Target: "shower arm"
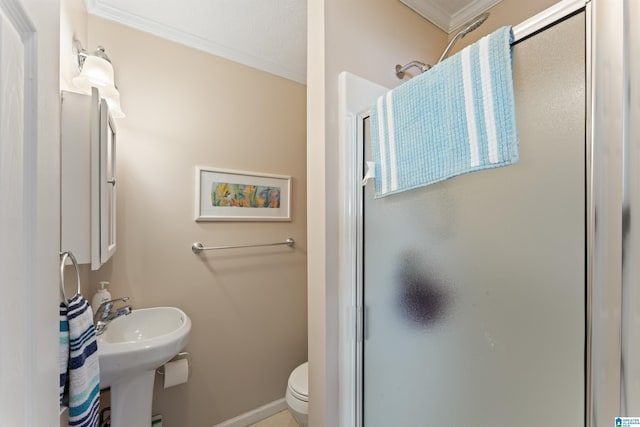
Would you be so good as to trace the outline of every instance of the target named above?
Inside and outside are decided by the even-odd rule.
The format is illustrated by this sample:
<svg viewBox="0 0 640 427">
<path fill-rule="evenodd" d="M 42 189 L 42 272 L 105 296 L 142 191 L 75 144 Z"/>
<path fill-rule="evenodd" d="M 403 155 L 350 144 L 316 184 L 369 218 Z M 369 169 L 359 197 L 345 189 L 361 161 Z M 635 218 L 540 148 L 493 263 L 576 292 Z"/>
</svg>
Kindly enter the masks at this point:
<svg viewBox="0 0 640 427">
<path fill-rule="evenodd" d="M 457 41 L 465 37 L 469 33 L 475 30 L 486 21 L 489 16 L 489 12 L 485 12 L 465 24 L 461 30 L 451 39 L 436 63 L 436 65 L 445 59 Z M 420 68 L 422 72 L 428 71 L 431 67 L 431 65 L 425 64 L 419 61 L 413 61 L 403 66 L 397 64 L 395 68 L 396 72 L 396 76 L 400 79 L 404 78 L 407 68 L 416 67 Z"/>
<path fill-rule="evenodd" d="M 448 55 L 450 51 L 453 47 L 457 41 L 464 37 L 467 34 L 463 32 L 459 32 L 452 38 L 439 58 L 436 63 L 437 64 L 444 60 Z"/>
<path fill-rule="evenodd" d="M 398 63 L 395 68 L 396 75 L 399 79 L 403 79 L 407 70 L 413 67 L 419 68 L 421 71 L 423 73 L 429 70 L 432 66 L 419 61 L 411 61 L 403 66 Z M 460 32 L 454 36 L 448 44 L 440 57 L 436 63 L 436 64 L 444 60 L 453 46 L 460 38 L 464 37 L 464 33 Z"/>
<path fill-rule="evenodd" d="M 404 78 L 405 72 L 410 68 L 414 67 L 418 68 L 423 72 L 428 71 L 432 66 L 419 61 L 412 61 L 402 66 L 398 63 L 395 68 L 396 76 L 400 79 Z"/>
</svg>

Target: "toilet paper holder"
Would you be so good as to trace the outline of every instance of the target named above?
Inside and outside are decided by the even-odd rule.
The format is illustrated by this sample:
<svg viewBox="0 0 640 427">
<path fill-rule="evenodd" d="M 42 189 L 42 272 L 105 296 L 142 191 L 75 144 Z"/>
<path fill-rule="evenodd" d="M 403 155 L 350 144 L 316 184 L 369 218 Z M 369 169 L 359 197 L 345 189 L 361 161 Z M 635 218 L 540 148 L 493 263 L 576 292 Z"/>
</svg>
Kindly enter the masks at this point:
<svg viewBox="0 0 640 427">
<path fill-rule="evenodd" d="M 166 363 L 168 363 L 183 359 L 186 359 L 187 361 L 189 372 L 189 376 L 191 375 L 192 363 L 192 358 L 191 353 L 187 352 L 181 352 L 176 355 L 176 356 Z M 164 369 L 164 365 L 156 369 L 156 373 L 160 375 L 164 375 L 165 374 Z"/>
</svg>

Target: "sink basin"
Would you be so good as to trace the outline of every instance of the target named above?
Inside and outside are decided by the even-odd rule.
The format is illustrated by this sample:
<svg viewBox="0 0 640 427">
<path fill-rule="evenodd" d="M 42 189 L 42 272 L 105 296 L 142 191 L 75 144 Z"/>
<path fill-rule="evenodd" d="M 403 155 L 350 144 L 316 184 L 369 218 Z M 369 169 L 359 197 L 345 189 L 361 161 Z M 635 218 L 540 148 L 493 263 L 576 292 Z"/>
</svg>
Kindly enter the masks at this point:
<svg viewBox="0 0 640 427">
<path fill-rule="evenodd" d="M 168 361 L 184 348 L 188 341 L 191 325 L 189 317 L 180 309 L 173 307 L 155 307 L 133 310 L 130 315 L 119 317 L 110 323 L 103 334 L 97 337 L 100 371 L 100 382 L 101 388 L 109 387 L 120 378 L 129 376 L 138 372 L 158 368 Z"/>
<path fill-rule="evenodd" d="M 120 427 L 149 426 L 151 417 L 151 403 L 155 370 L 170 360 L 184 348 L 188 342 L 191 326 L 191 319 L 181 310 L 174 307 L 156 307 L 133 310 L 129 315 L 120 317 L 110 322 L 105 331 L 97 338 L 100 374 L 100 389 L 111 387 L 111 427 Z"/>
</svg>

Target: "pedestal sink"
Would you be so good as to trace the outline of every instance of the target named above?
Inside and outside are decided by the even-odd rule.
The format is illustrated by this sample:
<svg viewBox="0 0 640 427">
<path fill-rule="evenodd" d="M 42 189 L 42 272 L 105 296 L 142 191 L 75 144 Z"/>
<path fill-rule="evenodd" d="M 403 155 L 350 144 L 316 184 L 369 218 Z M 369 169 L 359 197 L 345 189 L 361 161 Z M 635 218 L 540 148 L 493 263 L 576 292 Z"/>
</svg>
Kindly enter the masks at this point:
<svg viewBox="0 0 640 427">
<path fill-rule="evenodd" d="M 157 307 L 133 310 L 129 315 L 120 317 L 112 321 L 101 335 L 97 337 L 100 372 L 100 389 L 111 387 L 111 427 L 149 427 L 151 423 L 151 408 L 155 370 L 171 359 L 184 348 L 188 341 L 191 327 L 191 319 L 181 310 L 174 307 Z"/>
</svg>

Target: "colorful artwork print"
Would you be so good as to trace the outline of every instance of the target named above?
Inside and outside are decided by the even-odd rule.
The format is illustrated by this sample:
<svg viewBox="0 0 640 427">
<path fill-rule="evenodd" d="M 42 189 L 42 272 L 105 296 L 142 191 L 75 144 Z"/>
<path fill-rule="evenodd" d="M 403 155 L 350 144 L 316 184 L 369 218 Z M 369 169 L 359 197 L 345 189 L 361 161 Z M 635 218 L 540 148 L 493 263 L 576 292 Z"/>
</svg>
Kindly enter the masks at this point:
<svg viewBox="0 0 640 427">
<path fill-rule="evenodd" d="M 238 184 L 222 182 L 213 182 L 211 188 L 211 202 L 213 207 L 235 207 L 258 208 L 280 208 L 280 187 L 259 186 L 247 184 Z"/>
<path fill-rule="evenodd" d="M 195 166 L 195 221 L 291 221 L 291 195 L 292 177 L 288 176 L 263 173 Z"/>
</svg>

